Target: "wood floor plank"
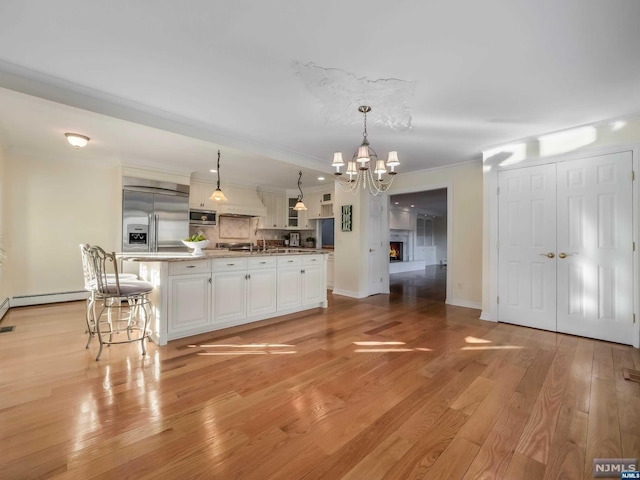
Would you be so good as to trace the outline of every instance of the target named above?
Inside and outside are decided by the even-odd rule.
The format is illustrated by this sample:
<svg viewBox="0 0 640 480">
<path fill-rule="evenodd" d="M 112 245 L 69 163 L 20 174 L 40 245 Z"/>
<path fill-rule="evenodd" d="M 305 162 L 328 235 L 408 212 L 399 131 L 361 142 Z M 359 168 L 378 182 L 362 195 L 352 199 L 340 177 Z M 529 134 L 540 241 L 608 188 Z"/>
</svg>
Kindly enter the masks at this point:
<svg viewBox="0 0 640 480">
<path fill-rule="evenodd" d="M 589 478 L 593 456 L 633 456 L 639 448 L 640 409 L 636 387 L 621 382 L 620 369 L 640 362 L 637 349 L 510 325 L 479 321 L 477 310 L 455 307 L 421 296 L 407 301 L 395 294 L 356 299 L 329 295 L 330 307 L 173 341 L 162 347 L 151 344 L 143 357 L 137 345 L 113 345 L 95 362 L 97 343 L 85 350 L 84 301 L 11 309 L 3 320 L 17 326 L 14 332 L 0 335 L 0 479 L 222 478 L 315 480 L 403 478 L 443 479 L 478 478 L 540 478 L 544 466 L 544 478 Z"/>
<path fill-rule="evenodd" d="M 524 393 L 514 392 L 509 402 L 503 409 L 496 423 L 488 435 L 463 478 L 467 480 L 473 480 L 481 478 L 503 478 L 510 463 L 519 438 L 528 416 L 525 410 L 529 401 Z"/>
<path fill-rule="evenodd" d="M 515 451 L 541 464 L 546 465 L 555 432 L 557 419 L 560 412 L 571 364 L 575 350 L 570 348 L 558 351 L 534 405 L 533 410 L 525 426 Z"/>
<path fill-rule="evenodd" d="M 611 378 L 606 379 L 595 376 L 595 370 L 592 381 L 586 455 L 584 473 L 584 479 L 591 478 L 592 472 L 592 462 L 594 458 L 620 458 L 622 454 L 621 438 L 618 414 L 618 406 L 615 383 L 612 371 L 610 376 L 606 366 L 604 375 L 602 369 L 596 373 Z"/>
<path fill-rule="evenodd" d="M 530 480 L 543 480 L 545 469 L 545 465 L 537 461 L 518 452 L 515 452 L 512 457 L 505 474 L 504 478 L 507 479 Z"/>
</svg>

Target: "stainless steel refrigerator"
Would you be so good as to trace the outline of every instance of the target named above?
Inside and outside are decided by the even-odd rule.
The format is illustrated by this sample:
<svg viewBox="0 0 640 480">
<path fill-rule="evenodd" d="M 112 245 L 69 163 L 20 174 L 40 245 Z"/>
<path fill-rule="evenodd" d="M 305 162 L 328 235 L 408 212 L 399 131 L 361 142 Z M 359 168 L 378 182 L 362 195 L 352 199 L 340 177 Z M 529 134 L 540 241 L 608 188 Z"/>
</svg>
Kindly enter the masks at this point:
<svg viewBox="0 0 640 480">
<path fill-rule="evenodd" d="M 123 177 L 122 252 L 131 252 L 187 251 L 181 240 L 187 238 L 189 231 L 189 186 L 127 177 Z"/>
</svg>

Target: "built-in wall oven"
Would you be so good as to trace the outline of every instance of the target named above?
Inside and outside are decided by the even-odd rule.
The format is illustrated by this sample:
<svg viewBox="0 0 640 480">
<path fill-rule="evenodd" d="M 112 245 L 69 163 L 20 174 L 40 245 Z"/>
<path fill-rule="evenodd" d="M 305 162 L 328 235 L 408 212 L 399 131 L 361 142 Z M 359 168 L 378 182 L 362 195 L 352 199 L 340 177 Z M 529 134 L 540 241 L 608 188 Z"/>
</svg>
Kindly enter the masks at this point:
<svg viewBox="0 0 640 480">
<path fill-rule="evenodd" d="M 210 226 L 216 226 L 216 213 L 215 211 L 191 209 L 189 213 L 189 222 L 191 225 Z"/>
</svg>

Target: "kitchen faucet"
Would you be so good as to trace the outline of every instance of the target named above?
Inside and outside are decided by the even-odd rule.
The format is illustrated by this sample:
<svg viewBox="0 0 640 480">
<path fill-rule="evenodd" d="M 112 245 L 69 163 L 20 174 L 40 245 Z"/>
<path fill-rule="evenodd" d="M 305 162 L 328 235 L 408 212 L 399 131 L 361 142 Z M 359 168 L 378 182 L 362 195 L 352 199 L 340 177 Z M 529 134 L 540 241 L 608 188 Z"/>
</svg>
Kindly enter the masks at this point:
<svg viewBox="0 0 640 480">
<path fill-rule="evenodd" d="M 263 233 L 259 228 L 259 219 L 258 217 L 256 224 L 256 228 L 254 234 L 255 235 L 257 236 L 259 232 L 262 238 L 263 244 L 262 251 L 265 252 L 266 252 L 266 241 Z"/>
</svg>

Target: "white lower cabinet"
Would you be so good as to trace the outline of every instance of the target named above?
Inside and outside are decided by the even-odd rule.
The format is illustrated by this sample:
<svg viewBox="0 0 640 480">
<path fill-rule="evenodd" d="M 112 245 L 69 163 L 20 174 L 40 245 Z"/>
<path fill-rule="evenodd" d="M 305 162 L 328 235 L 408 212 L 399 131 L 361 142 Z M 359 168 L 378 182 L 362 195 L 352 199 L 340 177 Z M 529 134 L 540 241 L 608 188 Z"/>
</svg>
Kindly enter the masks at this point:
<svg viewBox="0 0 640 480">
<path fill-rule="evenodd" d="M 302 257 L 278 257 L 277 286 L 277 310 L 280 311 L 297 308 L 302 304 L 301 288 L 302 264 Z"/>
<path fill-rule="evenodd" d="M 323 254 L 304 256 L 278 257 L 278 311 L 284 311 L 297 308 L 301 306 L 314 305 L 318 306 L 326 300 L 325 269 Z"/>
<path fill-rule="evenodd" d="M 169 337 L 176 338 L 182 334 L 207 329 L 211 323 L 211 277 L 209 261 L 196 261 L 194 262 L 181 262 L 170 265 L 168 280 L 168 307 L 167 318 L 168 324 L 167 329 Z"/>
<path fill-rule="evenodd" d="M 213 312 L 215 324 L 241 323 L 242 319 L 263 316 L 276 312 L 276 264 L 275 257 L 256 257 L 237 260 L 219 259 L 213 261 Z"/>
<path fill-rule="evenodd" d="M 265 319 L 310 308 L 327 306 L 326 287 L 326 260 L 324 255 L 292 255 L 282 256 L 256 255 L 252 256 L 168 262 L 142 262 L 140 270 L 142 277 L 156 285 L 150 296 L 153 302 L 155 319 L 152 326 L 152 338 L 160 345 L 165 345 L 167 341 L 254 321 Z"/>
<path fill-rule="evenodd" d="M 271 257 L 248 258 L 247 278 L 247 317 L 270 314 L 276 312 L 277 304 L 277 282 L 276 263 L 275 258 Z"/>
<path fill-rule="evenodd" d="M 323 255 L 308 256 L 303 258 L 302 280 L 301 284 L 302 288 L 301 297 L 302 295 L 302 305 L 318 304 L 326 298 L 326 286 L 324 260 Z"/>
</svg>

